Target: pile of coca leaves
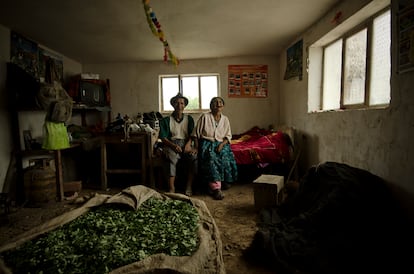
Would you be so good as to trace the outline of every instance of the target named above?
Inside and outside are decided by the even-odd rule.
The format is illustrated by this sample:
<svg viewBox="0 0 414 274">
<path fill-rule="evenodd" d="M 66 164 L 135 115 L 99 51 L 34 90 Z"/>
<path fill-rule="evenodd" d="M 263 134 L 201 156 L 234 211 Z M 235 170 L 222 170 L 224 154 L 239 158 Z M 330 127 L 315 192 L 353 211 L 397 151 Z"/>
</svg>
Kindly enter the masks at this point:
<svg viewBox="0 0 414 274">
<path fill-rule="evenodd" d="M 107 273 L 117 268 L 143 259 L 151 255 L 161 253 L 173 256 L 190 256 L 198 247 L 199 242 L 198 231 L 199 216 L 197 211 L 189 202 L 171 199 L 163 200 L 150 198 L 136 211 L 114 204 L 103 205 L 89 211 L 85 214 L 55 230 L 49 232 L 25 243 L 15 249 L 3 252 L 1 256 L 7 266 L 15 273 Z"/>
</svg>

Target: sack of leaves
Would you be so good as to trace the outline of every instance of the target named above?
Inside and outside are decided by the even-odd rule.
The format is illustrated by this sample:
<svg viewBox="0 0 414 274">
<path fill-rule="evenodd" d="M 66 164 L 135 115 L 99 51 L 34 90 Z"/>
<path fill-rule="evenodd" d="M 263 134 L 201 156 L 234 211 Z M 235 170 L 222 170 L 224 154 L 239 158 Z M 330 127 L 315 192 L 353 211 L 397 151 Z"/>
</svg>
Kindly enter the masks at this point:
<svg viewBox="0 0 414 274">
<path fill-rule="evenodd" d="M 93 273 L 130 274 L 165 273 L 190 274 L 194 273 L 215 274 L 225 274 L 222 252 L 222 244 L 218 227 L 204 202 L 178 193 L 163 194 L 142 185 L 132 186 L 113 196 L 97 194 L 83 205 L 26 232 L 8 244 L 0 246 L 0 273 L 52 273 Z"/>
</svg>

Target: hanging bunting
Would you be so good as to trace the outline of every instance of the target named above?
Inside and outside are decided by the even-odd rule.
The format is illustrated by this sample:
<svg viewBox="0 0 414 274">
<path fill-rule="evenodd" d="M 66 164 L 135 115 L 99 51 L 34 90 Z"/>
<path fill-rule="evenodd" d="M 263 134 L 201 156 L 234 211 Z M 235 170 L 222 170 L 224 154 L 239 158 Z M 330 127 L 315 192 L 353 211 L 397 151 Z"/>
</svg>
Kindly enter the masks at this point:
<svg viewBox="0 0 414 274">
<path fill-rule="evenodd" d="M 177 58 L 172 52 L 166 39 L 165 38 L 164 32 L 161 30 L 161 26 L 155 14 L 152 9 L 149 5 L 149 0 L 143 0 L 144 7 L 148 24 L 154 36 L 158 37 L 161 42 L 163 43 L 164 49 L 164 59 L 163 57 L 164 62 L 168 62 L 169 59 L 176 67 L 179 63 L 179 61 Z"/>
</svg>

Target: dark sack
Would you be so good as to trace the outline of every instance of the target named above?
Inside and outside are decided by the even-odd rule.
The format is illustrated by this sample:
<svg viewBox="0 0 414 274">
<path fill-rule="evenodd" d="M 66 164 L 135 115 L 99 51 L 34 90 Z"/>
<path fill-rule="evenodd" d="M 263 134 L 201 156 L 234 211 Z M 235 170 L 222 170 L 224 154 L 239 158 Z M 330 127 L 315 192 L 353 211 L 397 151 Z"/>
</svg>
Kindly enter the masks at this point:
<svg viewBox="0 0 414 274">
<path fill-rule="evenodd" d="M 68 121 L 71 117 L 72 111 L 72 99 L 61 85 L 59 82 L 54 81 L 53 83 L 42 83 L 37 97 L 38 103 L 43 109 L 47 111 L 46 120 L 54 122 L 64 122 Z"/>
<path fill-rule="evenodd" d="M 55 101 L 51 102 L 48 108 L 47 113 L 46 120 L 54 122 L 65 122 L 69 120 L 71 118 L 72 114 L 72 102 L 67 100 L 61 100 L 59 101 Z"/>
<path fill-rule="evenodd" d="M 46 62 L 45 82 L 41 84 L 40 88 L 37 95 L 37 99 L 38 105 L 42 108 L 47 111 L 46 120 L 52 122 L 67 122 L 71 118 L 72 112 L 72 106 L 73 104 L 72 99 L 70 96 L 62 86 L 59 80 L 57 73 L 55 64 L 53 59 L 49 58 Z"/>
</svg>

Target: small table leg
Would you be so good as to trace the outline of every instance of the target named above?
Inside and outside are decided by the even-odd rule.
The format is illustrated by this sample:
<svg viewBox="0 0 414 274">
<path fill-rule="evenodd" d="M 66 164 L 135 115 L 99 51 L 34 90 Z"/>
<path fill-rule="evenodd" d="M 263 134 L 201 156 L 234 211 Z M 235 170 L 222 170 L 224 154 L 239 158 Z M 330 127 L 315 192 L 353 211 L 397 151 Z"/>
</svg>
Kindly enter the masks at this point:
<svg viewBox="0 0 414 274">
<path fill-rule="evenodd" d="M 57 194 L 59 201 L 63 201 L 64 199 L 63 181 L 62 162 L 61 151 L 59 150 L 55 150 L 55 160 L 56 174 L 56 178 Z"/>
</svg>

